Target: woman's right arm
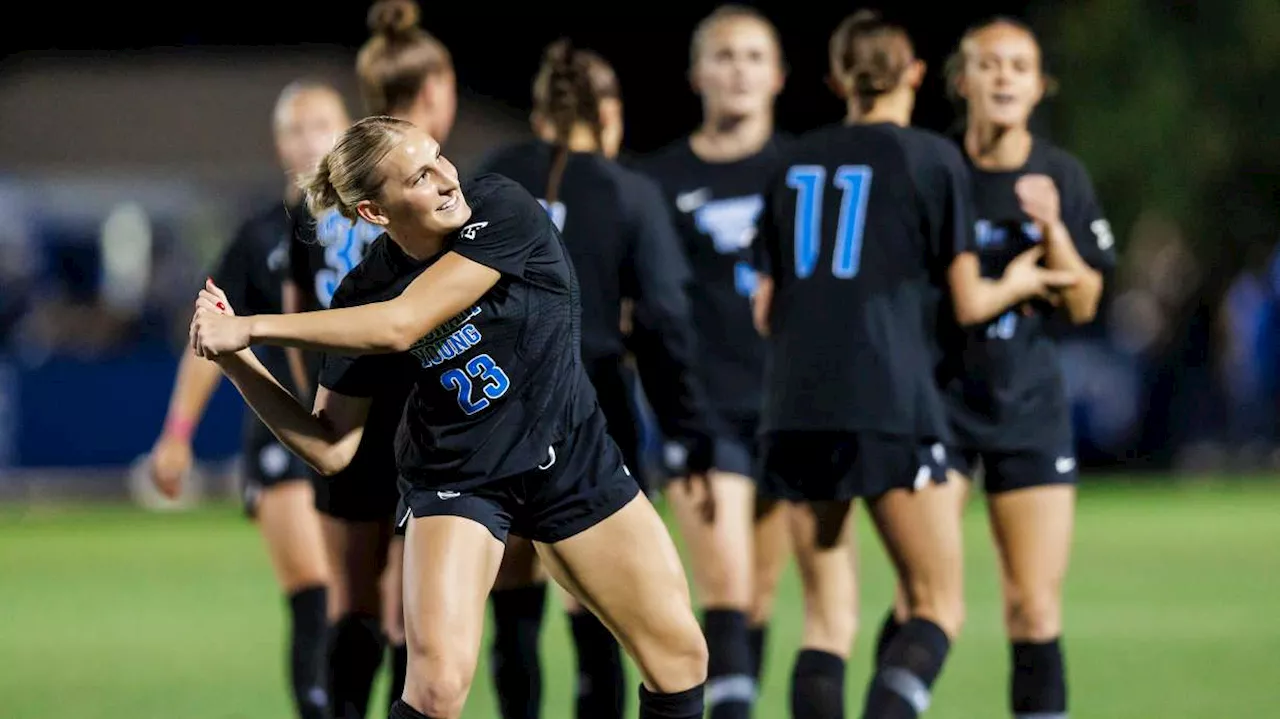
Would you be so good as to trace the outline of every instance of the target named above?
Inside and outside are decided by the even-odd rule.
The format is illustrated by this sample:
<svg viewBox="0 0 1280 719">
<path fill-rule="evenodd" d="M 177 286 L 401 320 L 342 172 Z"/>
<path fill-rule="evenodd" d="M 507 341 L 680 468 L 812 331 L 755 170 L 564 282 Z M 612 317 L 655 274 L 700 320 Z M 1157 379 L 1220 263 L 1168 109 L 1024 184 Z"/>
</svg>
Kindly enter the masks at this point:
<svg viewBox="0 0 1280 719">
<path fill-rule="evenodd" d="M 323 475 L 330 476 L 343 470 L 353 458 L 360 443 L 371 400 L 366 397 L 352 397 L 333 392 L 322 386 L 317 389 L 314 413 L 310 413 L 286 390 L 276 381 L 249 349 L 218 357 L 217 362 L 261 420 L 284 445 Z"/>
</svg>

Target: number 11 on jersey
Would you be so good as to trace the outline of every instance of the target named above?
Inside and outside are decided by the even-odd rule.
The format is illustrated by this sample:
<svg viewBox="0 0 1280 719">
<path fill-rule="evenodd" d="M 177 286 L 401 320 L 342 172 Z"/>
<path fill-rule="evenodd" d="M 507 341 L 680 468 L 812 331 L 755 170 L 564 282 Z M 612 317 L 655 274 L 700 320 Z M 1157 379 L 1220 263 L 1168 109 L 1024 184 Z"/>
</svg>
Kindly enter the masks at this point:
<svg viewBox="0 0 1280 719">
<path fill-rule="evenodd" d="M 859 273 L 867 204 L 872 180 L 872 169 L 864 165 L 847 165 L 838 167 L 831 181 L 842 193 L 832 263 L 832 275 L 840 279 L 852 279 Z M 797 165 L 789 168 L 786 177 L 787 186 L 797 191 L 794 234 L 795 248 L 795 270 L 797 278 L 806 278 L 812 275 L 817 265 L 821 247 L 822 215 L 826 176 L 826 168 L 819 165 Z"/>
</svg>

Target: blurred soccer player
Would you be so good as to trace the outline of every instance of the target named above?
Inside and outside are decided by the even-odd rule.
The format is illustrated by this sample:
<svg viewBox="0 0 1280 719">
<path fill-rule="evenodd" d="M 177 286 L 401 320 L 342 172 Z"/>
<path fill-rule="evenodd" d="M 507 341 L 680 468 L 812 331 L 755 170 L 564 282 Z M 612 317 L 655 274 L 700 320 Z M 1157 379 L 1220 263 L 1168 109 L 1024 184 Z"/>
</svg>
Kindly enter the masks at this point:
<svg viewBox="0 0 1280 719">
<path fill-rule="evenodd" d="M 970 274 L 999 278 L 1013 263 L 1043 256 L 1043 265 L 1069 276 L 1071 283 L 1048 302 L 1037 301 L 1010 308 L 996 317 L 956 315 L 961 322 L 943 336 L 944 361 L 941 375 L 958 450 L 951 454 L 952 468 L 968 478 L 981 465 L 993 535 L 1000 553 L 1006 629 L 1011 642 L 1010 708 L 1015 717 L 1049 719 L 1067 716 L 1067 694 L 1062 647 L 1062 590 L 1073 532 L 1076 466 L 1069 411 L 1054 342 L 1047 326 L 1053 314 L 1079 325 L 1093 320 L 1103 287 L 1103 272 L 1114 264 L 1112 232 L 1095 195 L 1089 175 L 1077 159 L 1028 131 L 1029 116 L 1052 84 L 1042 71 L 1041 50 L 1033 33 L 1019 21 L 999 18 L 972 28 L 964 36 L 949 68 L 952 91 L 967 107 L 963 145 L 972 170 L 976 216 L 975 248 L 961 257 Z M 891 635 L 897 628 L 889 619 L 884 634 Z"/>
<path fill-rule="evenodd" d="M 335 715 L 343 717 L 365 717 L 375 673 L 389 643 L 392 681 L 389 701 L 400 697 L 406 661 L 400 591 L 402 540 L 393 533 L 397 495 L 393 437 L 408 390 L 408 383 L 387 380 L 381 386 L 370 413 L 370 433 L 348 470 L 320 482 L 319 503 L 336 574 L 331 600 L 333 625 L 330 656 L 330 683 Z M 357 56 L 356 72 L 367 113 L 398 116 L 445 137 L 452 126 L 456 108 L 456 89 L 450 54 L 441 42 L 418 26 L 419 8 L 412 0 L 381 0 L 372 6 L 367 17 L 371 35 Z M 287 311 L 326 309 L 342 279 L 360 260 L 382 229 L 365 222 L 351 222 L 333 210 L 314 219 L 301 203 L 293 211 L 297 241 L 291 245 L 290 280 L 285 291 Z M 300 350 L 289 349 L 296 380 L 312 389 L 316 368 L 306 370 Z"/>
<path fill-rule="evenodd" d="M 690 289 L 693 315 L 699 331 L 696 366 L 722 429 L 716 443 L 711 487 L 718 512 L 710 522 L 698 510 L 701 488 L 674 483 L 666 493 L 685 539 L 710 652 L 707 699 L 712 719 L 746 717 L 754 700 L 762 666 L 766 626 L 787 548 L 786 515 L 772 498 L 758 494 L 753 481 L 766 346 L 752 326 L 749 298 L 755 278 L 745 253 L 763 203 L 762 194 L 778 163 L 780 140 L 774 133 L 773 104 L 784 82 L 782 51 L 774 26 L 756 10 L 729 4 L 708 15 L 695 29 L 690 51 L 692 87 L 702 100 L 703 124 L 692 134 L 637 165 L 660 182 L 673 212 L 694 277 Z"/>
<path fill-rule="evenodd" d="M 291 618 L 290 673 L 297 713 L 305 719 L 327 717 L 324 670 L 327 588 L 330 576 L 308 468 L 273 437 L 252 412 L 247 412 L 243 451 L 244 499 L 263 536 L 279 585 L 288 596 Z M 283 202 L 275 202 L 246 221 L 225 250 L 212 276 L 236 305 L 250 312 L 281 312 L 281 282 L 287 259 L 290 221 L 286 206 L 302 200 L 295 180 L 311 170 L 350 121 L 340 96 L 331 86 L 313 81 L 298 81 L 285 88 L 276 103 L 273 122 L 276 149 L 287 179 Z M 222 375 L 216 365 L 185 351 L 180 362 L 163 432 L 152 452 L 152 478 L 160 490 L 171 496 L 178 494 L 192 461 L 191 437 Z M 293 391 L 285 356 L 278 348 L 263 348 L 261 359 L 275 378 Z"/>
<path fill-rule="evenodd" d="M 786 151 L 786 168 L 767 195 L 755 252 L 763 272 L 755 298 L 756 321 L 771 343 L 764 414 L 763 483 L 781 496 L 803 503 L 792 512 L 792 535 L 805 592 L 806 614 L 803 647 L 792 676 L 792 713 L 797 719 L 843 717 L 844 667 L 855 633 L 856 607 L 851 500 L 863 496 L 905 591 L 908 619 L 888 645 L 866 695 L 863 717 L 887 719 L 919 716 L 925 709 L 963 615 L 960 518 L 950 493 L 935 483 L 945 481 L 947 418 L 934 378 L 934 348 L 924 328 L 935 325 L 936 297 L 972 240 L 968 172 L 956 146 L 939 136 L 908 127 L 923 68 L 904 29 L 864 10 L 844 20 L 831 37 L 831 85 L 848 104 L 847 123 L 807 134 Z M 957 312 L 990 318 L 1012 303 L 1047 293 L 1047 282 L 1067 279 L 1024 262 L 996 282 L 969 275 L 951 285 Z"/>
<path fill-rule="evenodd" d="M 252 406 L 285 444 L 327 474 L 348 464 L 363 430 L 370 396 L 389 371 L 412 370 L 416 379 L 397 434 L 397 455 L 406 514 L 405 592 L 409 669 L 403 698 L 390 713 L 400 719 L 460 717 L 478 659 L 486 604 L 510 531 L 532 539 L 553 576 L 602 618 L 635 660 L 644 678 L 640 703 L 641 719 L 694 719 L 702 716 L 706 653 L 674 544 L 611 440 L 579 353 L 580 313 L 576 276 L 549 216 L 527 191 L 501 175 L 486 175 L 463 185 L 434 138 L 410 124 L 393 118 L 368 118 L 351 127 L 321 163 L 307 190 L 314 211 L 333 207 L 387 228 L 364 261 L 347 276 L 339 292 L 355 306 L 319 312 L 237 317 L 222 313 L 222 296 L 210 282 L 191 325 L 193 346 L 201 356 L 215 356 Z M 312 415 L 279 387 L 246 348 L 253 342 L 300 345 L 329 351 Z"/>
<path fill-rule="evenodd" d="M 616 74 L 602 57 L 559 40 L 548 48 L 534 83 L 532 125 L 539 138 L 498 151 L 482 164 L 482 171 L 500 173 L 520 183 L 544 204 L 559 229 L 580 282 L 583 325 L 580 351 L 609 428 L 629 467 L 636 468 L 637 428 L 624 375 L 625 339 L 621 326 L 624 299 L 634 300 L 634 325 L 642 327 L 645 341 L 634 347 L 640 373 L 665 434 L 692 448 L 697 476 L 705 476 L 711 457 L 711 435 L 705 420 L 705 400 L 692 370 L 693 338 L 687 299 L 688 273 L 679 240 L 659 189 L 651 180 L 608 159 L 617 156 L 622 136 L 622 107 Z M 538 716 L 541 684 L 537 642 L 546 586 L 537 582 L 536 557 L 530 542 L 512 537 L 491 599 L 495 623 L 492 669 L 504 719 L 528 719 Z M 582 606 L 571 606 L 571 625 L 578 655 L 577 716 L 581 719 L 622 719 L 626 694 L 624 670 L 617 642 L 602 623 Z"/>
</svg>

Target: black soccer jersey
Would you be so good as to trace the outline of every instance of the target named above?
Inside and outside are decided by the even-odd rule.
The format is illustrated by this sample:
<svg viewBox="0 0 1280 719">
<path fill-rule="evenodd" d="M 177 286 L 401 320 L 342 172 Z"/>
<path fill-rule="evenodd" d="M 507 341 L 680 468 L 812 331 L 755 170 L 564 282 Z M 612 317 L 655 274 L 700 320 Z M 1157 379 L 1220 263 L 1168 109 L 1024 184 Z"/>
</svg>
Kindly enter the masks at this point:
<svg viewBox="0 0 1280 719">
<path fill-rule="evenodd" d="M 952 322 L 944 324 L 942 337 L 944 356 L 940 374 L 958 445 L 978 450 L 1015 450 L 1051 447 L 1056 451 L 1071 439 L 1069 415 L 1054 342 L 1045 324 L 1053 307 L 1037 302 L 1010 310 L 983 326 L 961 330 Z M 1077 159 L 1037 137 L 1025 167 L 1014 171 L 991 172 L 971 167 L 976 220 L 971 250 L 977 252 L 984 277 L 998 278 L 1014 257 L 1042 241 L 1041 228 L 1022 211 L 1013 186 L 1025 174 L 1045 174 L 1053 179 L 1060 197 L 1061 217 L 1084 261 L 1102 271 L 1114 265 L 1113 236 L 1095 195 L 1090 178 Z M 955 316 L 944 312 L 944 320 Z"/>
<path fill-rule="evenodd" d="M 291 208 L 293 242 L 289 246 L 289 277 L 301 290 L 304 300 L 302 311 L 330 308 L 333 296 L 345 275 L 363 259 L 369 246 L 383 231 L 377 226 L 361 221 L 354 224 L 332 209 L 313 219 L 304 203 Z"/>
<path fill-rule="evenodd" d="M 757 264 L 775 283 L 770 319 L 769 353 L 762 431 L 869 431 L 929 441 L 948 438 L 942 406 L 932 374 L 934 354 L 925 329 L 932 324 L 930 297 L 956 252 L 968 245 L 970 203 L 964 162 L 956 148 L 942 137 L 918 129 L 879 124 L 828 127 L 800 138 L 786 151 L 784 167 L 769 188 L 754 249 Z"/>
<path fill-rule="evenodd" d="M 763 202 L 763 193 L 777 166 L 782 141 L 776 137 L 758 154 L 735 162 L 709 163 L 696 156 L 686 138 L 634 165 L 658 181 L 673 212 L 694 279 L 690 289 L 692 312 L 698 335 L 697 369 L 713 410 L 731 421 L 752 420 L 759 416 L 766 347 L 753 326 L 749 299 L 756 279 L 747 252 Z"/>
<path fill-rule="evenodd" d="M 277 203 L 248 218 L 239 228 L 233 240 L 225 249 L 212 275 L 212 279 L 226 294 L 232 308 L 239 315 L 264 314 L 277 314 L 281 312 L 281 285 L 287 266 L 290 225 L 289 216 L 283 204 Z M 292 388 L 292 381 L 282 347 L 254 347 L 255 353 L 274 377 L 287 388 Z"/>
<path fill-rule="evenodd" d="M 594 153 L 570 153 L 554 205 L 539 199 L 559 230 L 575 269 L 582 293 L 582 357 L 597 387 L 621 386 L 621 379 L 595 376 L 602 373 L 618 373 L 625 350 L 620 323 L 622 298 L 635 299 L 636 340 L 632 344 L 640 374 L 663 431 L 671 438 L 687 439 L 706 435 L 704 396 L 693 369 L 694 351 L 688 299 L 689 271 L 664 200 L 657 186 L 648 178 Z M 553 149 L 548 143 L 533 141 L 508 148 L 487 159 L 482 168 L 510 177 L 539 198 L 545 195 Z"/>
<path fill-rule="evenodd" d="M 448 491 L 460 491 L 534 469 L 548 460 L 548 448 L 589 417 L 596 407 L 595 396 L 579 358 L 580 324 L 577 280 L 557 232 L 539 203 L 515 182 L 498 175 L 486 175 L 464 183 L 463 194 L 474 213 L 466 225 L 450 235 L 444 248 L 501 272 L 499 282 L 473 305 L 417 341 L 409 352 L 341 361 L 335 355 L 325 366 L 319 383 L 341 394 L 373 397 L 385 379 L 409 368 L 414 381 L 396 437 L 397 466 L 403 479 Z M 415 262 L 386 238 L 373 244 L 368 258 L 349 273 L 341 286 L 341 303 L 362 304 L 393 298 L 435 261 Z"/>
</svg>

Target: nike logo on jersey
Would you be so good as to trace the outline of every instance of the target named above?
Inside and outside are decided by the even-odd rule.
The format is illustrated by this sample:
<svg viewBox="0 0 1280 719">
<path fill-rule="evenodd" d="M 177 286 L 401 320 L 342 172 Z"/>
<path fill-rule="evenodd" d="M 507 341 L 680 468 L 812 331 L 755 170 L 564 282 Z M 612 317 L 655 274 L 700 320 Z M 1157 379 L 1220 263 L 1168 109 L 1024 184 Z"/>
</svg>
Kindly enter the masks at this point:
<svg viewBox="0 0 1280 719">
<path fill-rule="evenodd" d="M 695 211 L 710 200 L 710 190 L 704 187 L 678 194 L 675 199 L 675 203 L 678 210 L 685 213 L 689 213 Z"/>
<path fill-rule="evenodd" d="M 471 240 L 475 238 L 478 231 L 490 224 L 486 221 L 482 221 L 480 222 L 472 223 L 463 227 L 460 232 L 460 235 L 466 239 Z"/>
<path fill-rule="evenodd" d="M 537 465 L 539 470 L 546 470 L 552 467 L 556 461 L 556 454 L 553 446 L 549 446 L 548 451 L 549 455 L 546 464 Z"/>
<path fill-rule="evenodd" d="M 1074 470 L 1076 466 L 1076 460 L 1072 457 L 1065 457 L 1060 457 L 1055 460 L 1055 470 L 1060 474 L 1067 474 Z"/>
</svg>

